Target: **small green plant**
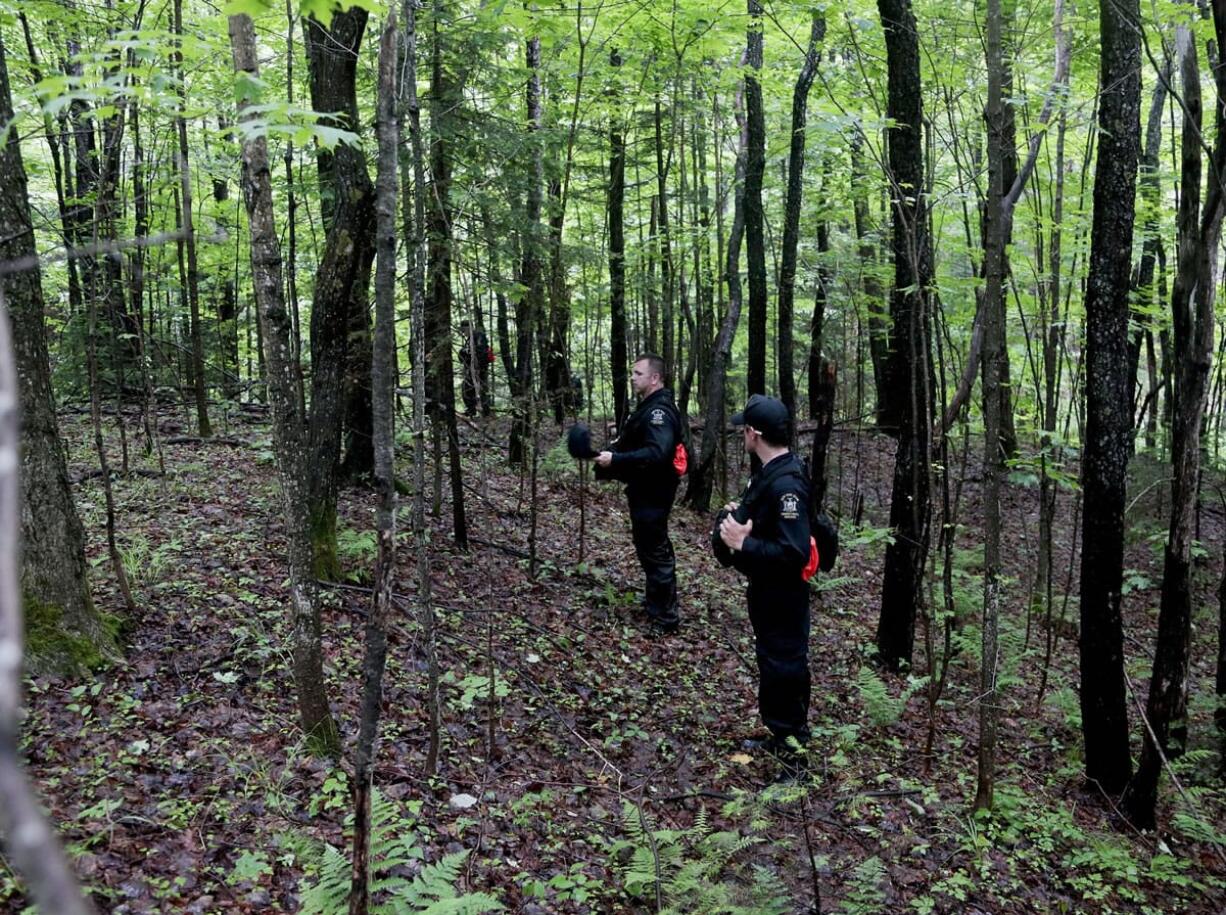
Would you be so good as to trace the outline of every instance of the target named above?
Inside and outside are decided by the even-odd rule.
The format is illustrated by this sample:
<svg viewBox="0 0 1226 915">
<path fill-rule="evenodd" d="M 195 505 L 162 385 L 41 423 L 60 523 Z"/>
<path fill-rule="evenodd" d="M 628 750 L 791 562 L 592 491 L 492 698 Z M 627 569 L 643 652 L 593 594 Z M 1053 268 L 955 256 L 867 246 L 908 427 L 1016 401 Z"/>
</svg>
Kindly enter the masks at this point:
<svg viewBox="0 0 1226 915">
<path fill-rule="evenodd" d="M 662 904 L 658 911 L 666 914 L 720 912 L 729 915 L 774 915 L 793 911 L 794 906 L 772 874 L 760 868 L 755 870 L 749 887 L 728 873 L 736 856 L 761 840 L 756 836 L 712 829 L 705 808 L 700 809 L 692 826 L 684 830 L 661 829 L 639 808 L 627 801 L 623 804 L 622 826 L 627 838 L 610 843 L 609 849 L 628 894 L 639 899 L 658 899 Z"/>
<path fill-rule="evenodd" d="M 891 695 L 888 687 L 871 668 L 862 665 L 856 676 L 856 685 L 866 713 L 875 726 L 883 728 L 895 724 L 902 716 L 908 702 L 912 696 L 926 685 L 928 677 L 908 677 L 906 685 L 898 697 Z"/>
<path fill-rule="evenodd" d="M 337 531 L 337 556 L 345 570 L 344 575 L 351 582 L 360 583 L 370 580 L 377 551 L 377 533 L 373 530 L 357 531 L 347 528 L 342 528 Z"/>
<path fill-rule="evenodd" d="M 855 869 L 852 877 L 849 882 L 848 892 L 836 911 L 845 915 L 875 915 L 886 910 L 884 889 L 882 885 L 886 869 L 877 857 L 873 856 L 860 863 Z"/>
<path fill-rule="evenodd" d="M 375 915 L 478 915 L 504 909 L 496 899 L 484 893 L 461 894 L 455 889 L 467 851 L 447 855 L 432 864 L 423 864 L 424 852 L 418 843 L 421 837 L 417 825 L 376 789 L 371 796 L 370 872 L 371 913 Z M 332 845 L 298 834 L 292 834 L 282 838 L 307 874 L 301 887 L 301 914 L 306 915 L 342 915 L 347 912 L 351 878 L 351 864 L 347 855 Z M 346 820 L 347 834 L 353 829 L 351 814 Z"/>
</svg>

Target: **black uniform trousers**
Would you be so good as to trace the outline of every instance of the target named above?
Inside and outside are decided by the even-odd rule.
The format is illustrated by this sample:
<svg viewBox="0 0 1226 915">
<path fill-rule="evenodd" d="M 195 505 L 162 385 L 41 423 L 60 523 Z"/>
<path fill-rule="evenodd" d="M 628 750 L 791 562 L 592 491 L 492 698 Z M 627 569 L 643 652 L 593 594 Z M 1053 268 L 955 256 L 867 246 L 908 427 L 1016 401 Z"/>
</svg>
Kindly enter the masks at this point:
<svg viewBox="0 0 1226 915">
<path fill-rule="evenodd" d="M 630 514 L 634 547 L 645 576 L 645 610 L 651 620 L 667 627 L 675 626 L 679 620 L 676 584 L 676 567 L 674 550 L 668 535 L 668 521 L 671 511 L 673 499 L 671 494 L 666 502 L 654 501 L 647 502 L 632 498 L 630 502 Z"/>
<path fill-rule="evenodd" d="M 807 721 L 811 684 L 808 660 L 808 647 L 810 624 L 807 583 L 800 582 L 798 586 L 756 583 L 751 580 L 748 590 L 748 610 L 756 641 L 756 655 L 759 672 L 759 709 L 763 722 L 776 739 L 782 741 L 794 736 L 803 745 L 810 736 Z"/>
</svg>

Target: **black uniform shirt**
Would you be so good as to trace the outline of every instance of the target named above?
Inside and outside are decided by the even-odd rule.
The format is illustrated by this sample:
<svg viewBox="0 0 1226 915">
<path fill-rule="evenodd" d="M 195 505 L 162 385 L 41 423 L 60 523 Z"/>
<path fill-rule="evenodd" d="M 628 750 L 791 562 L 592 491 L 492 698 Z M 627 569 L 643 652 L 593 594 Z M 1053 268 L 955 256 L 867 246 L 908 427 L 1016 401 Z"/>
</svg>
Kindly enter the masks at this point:
<svg viewBox="0 0 1226 915">
<path fill-rule="evenodd" d="M 680 439 L 680 417 L 670 390 L 661 388 L 645 398 L 627 418 L 620 436 L 612 446 L 612 462 L 606 474 L 610 477 L 626 482 L 628 495 L 632 501 L 671 503 L 677 487 L 678 479 L 673 463 L 676 446 Z"/>
<path fill-rule="evenodd" d="M 808 516 L 809 489 L 804 464 L 796 454 L 789 452 L 775 458 L 755 475 L 738 507 L 735 519 L 742 523 L 753 520 L 753 528 L 741 547 L 732 557 L 733 565 L 750 579 L 750 584 L 756 589 L 781 590 L 807 594 L 808 586 L 800 577 L 810 555 L 810 528 Z"/>
</svg>

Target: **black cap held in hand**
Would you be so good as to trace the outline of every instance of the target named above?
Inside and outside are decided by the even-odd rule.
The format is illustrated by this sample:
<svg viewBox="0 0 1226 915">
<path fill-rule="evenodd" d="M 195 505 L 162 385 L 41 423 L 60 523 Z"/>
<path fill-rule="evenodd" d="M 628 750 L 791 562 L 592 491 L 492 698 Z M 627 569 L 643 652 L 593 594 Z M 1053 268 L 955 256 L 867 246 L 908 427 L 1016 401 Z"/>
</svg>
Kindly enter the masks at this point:
<svg viewBox="0 0 1226 915">
<path fill-rule="evenodd" d="M 592 447 L 590 429 L 585 423 L 577 423 L 567 432 L 567 448 L 570 455 L 577 459 L 591 459 L 596 457 L 598 452 Z"/>
<path fill-rule="evenodd" d="M 760 394 L 753 394 L 749 399 L 743 411 L 732 416 L 731 423 L 735 426 L 749 426 L 763 434 L 767 440 L 775 444 L 786 444 L 790 436 L 790 415 L 785 405 L 778 399 Z"/>
</svg>

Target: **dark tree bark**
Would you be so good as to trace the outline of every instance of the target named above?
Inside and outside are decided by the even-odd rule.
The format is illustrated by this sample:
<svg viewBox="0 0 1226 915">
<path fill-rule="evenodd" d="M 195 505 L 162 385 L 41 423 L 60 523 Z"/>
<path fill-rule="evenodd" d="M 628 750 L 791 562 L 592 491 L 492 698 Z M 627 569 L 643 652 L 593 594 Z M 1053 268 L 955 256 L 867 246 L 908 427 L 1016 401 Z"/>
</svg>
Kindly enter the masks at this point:
<svg viewBox="0 0 1226 915">
<path fill-rule="evenodd" d="M 893 399 L 890 369 L 891 332 L 888 320 L 888 305 L 876 273 L 877 245 L 870 235 L 869 222 L 869 183 L 864 164 L 863 139 L 858 133 L 852 140 L 850 148 L 851 157 L 854 224 L 860 261 L 861 283 L 868 313 L 869 345 L 876 399 L 875 406 L 875 422 L 879 429 L 895 434 L 901 422 L 899 414 L 900 405 Z"/>
<path fill-rule="evenodd" d="M 84 548 L 84 534 L 68 481 L 65 455 L 57 426 L 44 319 L 44 301 L 18 130 L 9 129 L 14 118 L 4 47 L 0 43 L 0 132 L 5 138 L 0 157 L 0 239 L 0 291 L 11 327 L 21 417 L 20 444 L 20 509 L 21 539 L 20 594 L 26 627 L 27 667 L 36 672 L 78 672 L 89 660 L 117 653 L 112 636 L 106 631 L 91 599 Z"/>
<path fill-rule="evenodd" d="M 544 180 L 543 151 L 541 147 L 542 112 L 540 66 L 540 38 L 530 38 L 526 50 L 526 61 L 529 73 L 526 89 L 527 124 L 531 147 L 531 169 L 528 182 L 527 201 L 520 282 L 523 287 L 516 308 L 517 346 L 515 382 L 512 386 L 515 418 L 511 430 L 509 458 L 513 464 L 522 465 L 532 450 L 529 436 L 534 425 L 531 414 L 534 409 L 533 388 L 533 361 L 532 330 L 545 304 L 540 254 L 541 230 L 540 221 Z"/>
<path fill-rule="evenodd" d="M 656 238 L 659 246 L 661 270 L 661 298 L 662 348 L 666 366 L 665 385 L 671 387 L 674 382 L 676 367 L 679 361 L 674 330 L 674 300 L 675 274 L 671 244 L 667 186 L 671 149 L 666 151 L 662 125 L 663 116 L 660 96 L 657 91 L 654 104 L 654 131 L 657 185 L 656 204 L 657 232 Z"/>
<path fill-rule="evenodd" d="M 823 512 L 828 488 L 827 470 L 828 447 L 834 423 L 835 402 L 837 375 L 835 364 L 823 358 L 817 370 L 818 382 L 816 386 L 812 417 L 816 422 L 810 464 L 810 500 L 813 513 Z"/>
<path fill-rule="evenodd" d="M 1139 152 L 1140 70 L 1139 6 L 1136 0 L 1101 0 L 1099 7 L 1101 44 L 1098 157 L 1094 183 L 1091 249 L 1086 290 L 1086 419 L 1082 471 L 1084 509 L 1080 589 L 1081 605 L 1081 708 L 1086 751 L 1086 776 L 1110 794 L 1118 794 L 1127 783 L 1131 767 L 1124 682 L 1121 600 L 1126 472 L 1131 449 L 1132 415 L 1128 387 L 1128 291 L 1135 208 L 1134 198 Z"/>
<path fill-rule="evenodd" d="M 182 211 L 183 242 L 187 260 L 187 293 L 190 318 L 191 356 L 198 431 L 202 438 L 211 437 L 211 426 L 208 414 L 208 397 L 205 370 L 202 323 L 199 299 L 199 267 L 194 223 L 193 194 L 186 121 L 184 110 L 186 106 L 186 87 L 181 46 L 183 33 L 182 0 L 174 0 L 174 30 L 177 37 L 173 58 L 178 80 L 179 109 L 175 118 L 178 143 L 178 162 Z"/>
<path fill-rule="evenodd" d="M 764 216 L 762 194 L 765 163 L 765 131 L 762 87 L 757 75 L 763 67 L 762 7 L 759 0 L 748 0 L 749 22 L 747 40 L 747 69 L 744 88 L 748 134 L 748 145 L 744 192 L 745 224 L 745 238 L 747 254 L 748 328 L 747 394 L 766 393 L 767 282 L 765 261 Z"/>
<path fill-rule="evenodd" d="M 451 176 L 451 142 L 456 129 L 455 118 L 462 101 L 462 84 L 449 69 L 451 62 L 444 60 L 446 46 L 441 27 L 444 2 L 436 0 L 433 27 L 430 110 L 431 133 L 429 153 L 432 184 L 427 197 L 426 227 L 428 242 L 428 303 L 425 326 L 427 353 L 427 395 L 431 402 L 436 436 L 446 435 L 450 476 L 454 541 L 462 549 L 467 549 L 468 541 L 455 397 L 451 331 L 452 288 L 451 283 L 452 245 Z"/>
<path fill-rule="evenodd" d="M 292 321 L 285 306 L 280 249 L 275 224 L 267 141 L 263 136 L 242 142 L 242 185 L 249 225 L 252 279 L 263 330 L 266 357 L 268 394 L 272 406 L 274 443 L 282 492 L 288 554 L 292 608 L 292 657 L 301 724 L 312 752 L 335 757 L 340 751 L 340 735 L 328 704 L 323 671 L 320 612 L 315 571 L 306 464 L 312 459 L 306 448 L 306 424 L 301 412 L 297 372 L 292 359 Z M 246 14 L 229 16 L 229 30 L 235 70 L 259 80 L 254 25 Z M 248 116 L 249 99 L 240 100 L 240 121 Z"/>
<path fill-rule="evenodd" d="M 804 164 L 807 98 L 820 60 L 820 46 L 825 34 L 825 15 L 815 10 L 812 14 L 811 34 L 804 62 L 793 91 L 790 144 L 778 296 L 778 352 L 777 363 L 780 398 L 793 418 L 797 417 L 793 354 L 793 312 Z"/>
<path fill-rule="evenodd" d="M 823 212 L 817 226 L 817 280 L 814 292 L 814 304 L 810 324 L 807 372 L 807 396 L 809 415 L 816 418 L 822 410 L 825 386 L 822 351 L 825 313 L 831 278 L 830 267 L 826 260 L 830 247 L 830 232 L 829 221 Z"/>
<path fill-rule="evenodd" d="M 1213 350 L 1217 259 L 1225 200 L 1221 177 L 1226 174 L 1226 144 L 1222 135 L 1226 118 L 1226 66 L 1215 60 L 1213 72 L 1217 92 L 1215 141 L 1204 205 L 1201 209 L 1202 151 L 1200 74 L 1197 45 L 1190 31 L 1181 26 L 1177 32 L 1184 106 L 1179 219 L 1178 267 L 1171 297 L 1176 379 L 1173 410 L 1171 515 L 1166 546 L 1155 659 L 1146 708 L 1147 724 L 1139 767 L 1125 794 L 1125 807 L 1136 826 L 1154 828 L 1158 784 L 1164 760 L 1181 756 L 1187 745 L 1187 706 L 1192 616 L 1192 549 L 1201 457 L 1201 435 Z M 1212 2 L 1217 48 L 1226 47 L 1226 0 Z"/>
<path fill-rule="evenodd" d="M 885 35 L 888 73 L 888 116 L 894 125 L 888 132 L 888 161 L 893 213 L 892 245 L 896 278 L 891 298 L 893 341 L 889 379 L 892 401 L 898 404 L 901 419 L 893 482 L 889 523 L 896 536 L 886 551 L 881 612 L 877 634 L 877 649 L 881 662 L 893 670 L 911 664 L 917 611 L 923 592 L 923 576 L 929 542 L 931 436 L 934 387 L 930 351 L 929 287 L 931 283 L 932 258 L 924 186 L 923 120 L 918 37 L 910 0 L 878 0 Z"/>
<path fill-rule="evenodd" d="M 216 311 L 222 358 L 222 389 L 225 397 L 232 400 L 237 398 L 241 392 L 239 370 L 237 276 L 224 273 L 217 278 L 215 286 L 219 293 Z M 218 221 L 220 228 L 227 233 L 232 229 L 228 215 L 230 196 L 230 186 L 226 177 L 214 175 L 212 182 L 213 199 L 218 205 L 219 216 Z M 225 120 L 221 119 L 218 126 L 223 131 L 226 127 Z"/>
<path fill-rule="evenodd" d="M 429 547 L 430 529 L 425 520 L 427 399 L 425 324 L 425 208 L 426 184 L 419 98 L 417 92 L 417 0 L 402 0 L 402 20 L 404 24 L 404 43 L 403 114 L 407 114 L 410 141 L 409 148 L 412 178 L 411 192 L 406 181 L 402 186 L 411 322 L 413 397 L 413 452 L 414 494 L 411 520 L 416 560 L 418 613 L 427 672 L 425 703 L 430 737 L 423 769 L 429 776 L 437 773 L 441 730 L 440 677 L 432 600 L 431 559 Z"/>
<path fill-rule="evenodd" d="M 736 103 L 736 117 L 739 129 L 739 140 L 734 179 L 734 214 L 727 247 L 724 278 L 728 286 L 728 303 L 712 353 L 702 439 L 697 464 L 690 472 L 690 480 L 684 498 L 686 503 L 698 511 L 709 512 L 715 477 L 716 459 L 724 432 L 726 409 L 727 370 L 742 307 L 742 292 L 739 270 L 740 250 L 745 231 L 745 192 L 748 155 L 748 130 L 743 111 L 742 93 L 738 92 Z"/>
<path fill-rule="evenodd" d="M 986 59 L 988 94 L 986 113 L 988 173 L 988 191 L 983 214 L 984 270 L 984 339 L 982 361 L 982 384 L 984 423 L 983 504 L 984 556 L 980 675 L 978 700 L 979 730 L 977 785 L 974 809 L 990 811 L 993 806 L 997 727 L 997 671 L 1000 603 L 1001 537 L 1000 487 L 1005 445 L 1002 434 L 1005 397 L 1002 393 L 1004 354 L 1004 280 L 1008 229 L 1004 201 L 1006 163 L 1009 158 L 1006 144 L 1012 140 L 1011 118 L 1006 117 L 1003 95 L 1004 69 L 1002 41 L 1003 23 L 1001 0 L 987 0 Z"/>
<path fill-rule="evenodd" d="M 369 371 L 368 286 L 374 254 L 374 190 L 369 177 L 365 155 L 358 145 L 340 144 L 333 151 L 319 149 L 317 159 L 326 240 L 316 273 L 310 322 L 311 386 L 309 426 L 311 517 L 317 577 L 331 581 L 341 574 L 336 553 L 336 506 L 338 479 L 341 473 L 342 429 L 348 429 L 344 474 L 369 473 L 372 464 L 369 435 Z M 313 17 L 303 20 L 312 108 L 329 115 L 323 123 L 352 132 L 360 131 L 356 98 L 357 60 L 369 13 L 358 6 L 334 14 L 327 28 Z M 364 399 L 366 404 L 364 409 L 354 402 Z"/>
<path fill-rule="evenodd" d="M 610 297 L 611 326 L 610 335 L 612 381 L 615 423 L 619 431 L 628 413 L 628 376 L 627 323 L 625 307 L 625 242 L 624 238 L 625 140 L 620 121 L 615 114 L 610 129 L 610 176 L 608 196 Z M 611 52 L 610 64 L 616 74 L 622 63 L 620 54 L 616 49 Z M 616 98 L 617 90 L 615 84 L 609 92 Z"/>
<path fill-rule="evenodd" d="M 379 495 L 376 522 L 378 545 L 371 610 L 366 620 L 361 718 L 354 770 L 355 815 L 352 877 L 350 915 L 365 915 L 369 908 L 369 845 L 371 821 L 371 794 L 377 735 L 383 695 L 383 678 L 387 652 L 388 618 L 392 604 L 395 557 L 396 497 L 394 471 L 395 328 L 397 153 L 400 143 L 396 106 L 397 37 L 394 12 L 386 19 L 380 42 L 377 115 L 376 245 L 378 257 L 375 282 L 375 326 L 371 372 L 376 485 Z"/>
</svg>

